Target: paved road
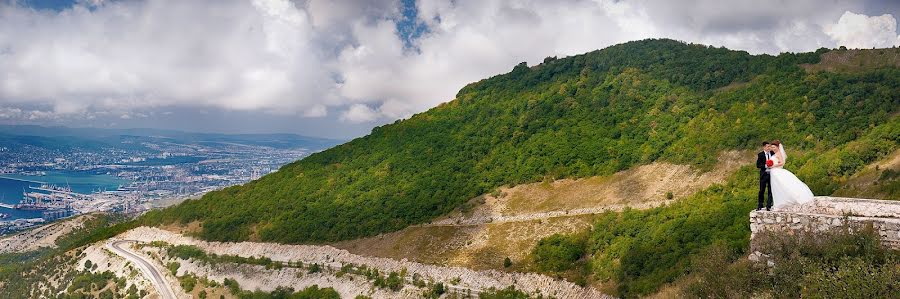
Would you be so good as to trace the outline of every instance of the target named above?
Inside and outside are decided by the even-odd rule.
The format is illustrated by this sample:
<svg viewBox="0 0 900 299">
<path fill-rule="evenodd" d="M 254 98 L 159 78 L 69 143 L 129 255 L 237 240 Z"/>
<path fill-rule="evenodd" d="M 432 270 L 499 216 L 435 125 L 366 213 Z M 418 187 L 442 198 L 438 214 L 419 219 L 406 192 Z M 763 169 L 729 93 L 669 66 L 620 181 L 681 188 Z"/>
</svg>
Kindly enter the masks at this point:
<svg viewBox="0 0 900 299">
<path fill-rule="evenodd" d="M 140 256 L 121 246 L 124 244 L 136 242 L 129 240 L 120 240 L 107 243 L 108 248 L 115 253 L 125 258 L 138 266 L 142 273 L 150 279 L 162 299 L 177 299 L 174 292 L 164 278 L 163 274 L 151 263 Z"/>
</svg>

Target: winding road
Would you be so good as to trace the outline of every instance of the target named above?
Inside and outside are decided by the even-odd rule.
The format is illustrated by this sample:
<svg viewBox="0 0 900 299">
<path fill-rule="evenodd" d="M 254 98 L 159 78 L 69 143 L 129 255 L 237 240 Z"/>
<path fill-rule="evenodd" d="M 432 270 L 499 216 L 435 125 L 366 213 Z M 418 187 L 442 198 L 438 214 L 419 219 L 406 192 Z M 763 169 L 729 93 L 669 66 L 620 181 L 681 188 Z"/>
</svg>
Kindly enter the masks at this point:
<svg viewBox="0 0 900 299">
<path fill-rule="evenodd" d="M 177 299 L 175 293 L 165 279 L 163 274 L 149 261 L 125 248 L 121 247 L 123 244 L 137 242 L 130 240 L 118 240 L 106 244 L 106 247 L 115 253 L 136 264 L 143 274 L 150 279 L 162 299 Z"/>
</svg>

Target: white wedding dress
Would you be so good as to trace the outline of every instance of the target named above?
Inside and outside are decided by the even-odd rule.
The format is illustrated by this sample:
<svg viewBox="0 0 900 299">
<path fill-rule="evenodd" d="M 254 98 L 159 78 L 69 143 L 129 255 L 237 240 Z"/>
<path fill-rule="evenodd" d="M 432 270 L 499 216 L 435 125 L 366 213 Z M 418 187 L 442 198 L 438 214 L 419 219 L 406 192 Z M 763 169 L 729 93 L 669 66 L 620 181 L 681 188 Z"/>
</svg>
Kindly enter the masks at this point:
<svg viewBox="0 0 900 299">
<path fill-rule="evenodd" d="M 813 201 L 813 194 L 809 187 L 789 171 L 782 168 L 784 166 L 776 166 L 770 169 L 771 188 L 773 199 L 773 209 L 778 210 L 788 206 L 808 203 Z M 776 153 L 772 158 L 773 162 L 777 165 L 782 161 L 786 160 L 786 155 L 782 146 L 780 148 L 780 153 Z"/>
</svg>

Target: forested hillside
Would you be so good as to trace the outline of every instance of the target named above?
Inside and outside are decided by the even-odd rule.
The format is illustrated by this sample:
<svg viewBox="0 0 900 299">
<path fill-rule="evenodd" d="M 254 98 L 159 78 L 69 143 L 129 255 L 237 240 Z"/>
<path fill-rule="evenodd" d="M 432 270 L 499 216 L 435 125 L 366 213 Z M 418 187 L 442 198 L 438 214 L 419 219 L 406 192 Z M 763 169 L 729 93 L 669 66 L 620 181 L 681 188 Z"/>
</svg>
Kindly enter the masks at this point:
<svg viewBox="0 0 900 299">
<path fill-rule="evenodd" d="M 606 292 L 624 297 L 637 297 L 649 294 L 691 272 L 691 262 L 712 248 L 726 253 L 729 262 L 746 258 L 750 237 L 748 213 L 756 207 L 758 177 L 754 166 L 747 165 L 727 180 L 670 205 L 646 210 L 629 210 L 619 213 L 611 212 L 600 215 L 594 222 L 593 229 L 570 235 L 555 235 L 541 241 L 532 251 L 537 271 L 565 275 L 572 281 L 606 283 L 610 288 Z M 803 151 L 794 151 L 786 167 L 794 172 L 813 188 L 816 195 L 829 194 L 846 179 L 866 166 L 900 149 L 900 119 L 894 117 L 886 123 L 872 129 L 856 140 L 832 148 L 820 147 Z M 873 262 L 862 267 L 841 261 L 822 263 L 813 257 L 805 257 L 814 259 L 790 269 L 791 275 L 780 274 L 754 282 L 734 273 L 722 273 L 724 280 L 735 280 L 727 287 L 740 288 L 740 295 L 729 297 L 750 297 L 755 292 L 772 292 L 780 295 L 775 298 L 809 297 L 815 298 L 844 297 L 847 293 L 802 292 L 804 287 L 817 278 L 804 275 L 843 275 L 851 279 L 865 279 L 876 269 L 900 271 L 896 260 Z M 821 246 L 822 250 L 851 251 L 850 247 L 834 247 Z M 892 289 L 893 285 L 876 285 L 882 289 Z M 719 265 L 723 269 L 728 266 L 723 260 Z M 889 184 L 900 185 L 900 180 L 894 180 Z M 865 289 L 854 285 L 853 290 Z M 760 269 L 752 269 L 762 273 L 767 272 Z M 814 283 L 830 283 L 819 280 Z"/>
<path fill-rule="evenodd" d="M 842 178 L 853 174 L 862 163 L 897 148 L 896 115 L 900 106 L 900 69 L 876 66 L 853 72 L 809 72 L 800 66 L 817 63 L 825 49 L 812 53 L 752 56 L 744 52 L 664 40 L 646 40 L 631 42 L 572 57 L 547 59 L 538 66 L 517 65 L 511 72 L 468 85 L 459 92 L 456 99 L 413 117 L 374 129 L 371 134 L 285 166 L 281 170 L 245 185 L 228 188 L 162 211 L 150 213 L 143 219 L 149 223 L 202 222 L 201 237 L 213 240 L 258 240 L 294 243 L 342 240 L 392 231 L 442 215 L 471 198 L 502 186 L 537 181 L 546 178 L 579 177 L 609 174 L 641 164 L 662 160 L 710 168 L 720 150 L 756 148 L 761 140 L 779 138 L 795 153 L 824 153 L 832 156 L 829 163 L 804 165 L 800 174 L 818 194 L 829 194 L 838 188 Z M 852 142 L 865 136 L 877 139 L 867 157 L 859 158 Z M 742 193 L 722 194 L 729 199 L 752 201 Z M 671 279 L 673 269 L 667 268 L 660 281 Z M 814 156 L 792 155 L 805 161 Z M 664 214 L 652 217 L 676 217 Z"/>
</svg>

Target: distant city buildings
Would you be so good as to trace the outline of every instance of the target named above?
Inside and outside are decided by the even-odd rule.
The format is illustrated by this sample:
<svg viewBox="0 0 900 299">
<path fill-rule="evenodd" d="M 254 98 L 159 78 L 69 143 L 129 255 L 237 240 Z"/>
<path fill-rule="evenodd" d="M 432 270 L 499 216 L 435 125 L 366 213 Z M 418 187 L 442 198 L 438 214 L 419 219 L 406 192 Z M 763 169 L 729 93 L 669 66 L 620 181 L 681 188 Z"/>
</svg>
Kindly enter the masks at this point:
<svg viewBox="0 0 900 299">
<path fill-rule="evenodd" d="M 4 233 L 29 228 L 41 223 L 80 214 L 101 211 L 129 213 L 139 213 L 145 211 L 151 202 L 162 199 L 182 198 L 199 196 L 207 192 L 257 179 L 266 174 L 273 172 L 282 166 L 310 154 L 310 150 L 304 148 L 282 149 L 264 146 L 210 142 L 193 144 L 159 142 L 155 143 L 142 143 L 131 150 L 99 148 L 62 148 L 50 150 L 43 148 L 0 148 L 0 173 L 39 176 L 45 175 L 49 171 L 71 171 L 116 176 L 131 182 L 112 190 L 99 189 L 87 194 L 58 196 L 42 195 L 38 193 L 31 194 L 29 199 L 40 205 L 44 200 L 53 201 L 49 208 L 41 209 L 43 218 L 9 220 L 0 218 L 0 233 Z M 47 194 L 55 192 L 44 190 Z"/>
</svg>

